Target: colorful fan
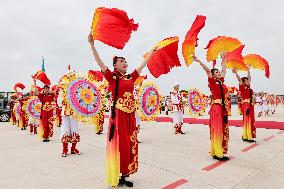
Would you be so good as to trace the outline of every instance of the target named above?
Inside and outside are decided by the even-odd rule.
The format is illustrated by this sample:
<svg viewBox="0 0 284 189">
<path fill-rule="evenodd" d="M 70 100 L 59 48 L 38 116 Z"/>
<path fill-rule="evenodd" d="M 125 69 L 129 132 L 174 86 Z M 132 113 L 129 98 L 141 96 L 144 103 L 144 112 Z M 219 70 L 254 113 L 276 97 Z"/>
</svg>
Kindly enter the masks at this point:
<svg viewBox="0 0 284 189">
<path fill-rule="evenodd" d="M 86 80 L 82 79 L 77 79 L 79 80 L 75 80 L 69 84 L 69 86 L 67 90 L 67 97 L 73 109 L 78 115 L 86 117 L 90 117 L 94 116 L 99 112 L 101 103 L 101 98 L 98 90 L 96 86 L 92 83 Z"/>
<path fill-rule="evenodd" d="M 150 59 L 147 64 L 147 66 L 151 74 L 156 78 L 163 74 L 167 74 L 174 67 L 182 66 L 180 64 L 180 62 L 177 54 L 178 48 L 179 37 L 171 37 L 163 40 L 154 46 L 158 48 L 157 49 L 156 51 Z M 146 57 L 148 53 L 145 53 L 147 54 L 143 56 Z"/>
<path fill-rule="evenodd" d="M 217 60 L 219 54 L 223 52 L 231 52 L 242 45 L 242 44 L 238 39 L 230 37 L 222 36 L 218 36 L 217 38 L 210 40 L 206 48 L 208 49 L 206 57 L 208 62 Z"/>
<path fill-rule="evenodd" d="M 262 57 L 260 55 L 254 54 L 250 54 L 243 57 L 243 59 L 245 64 L 248 65 L 252 66 L 255 69 L 265 70 L 265 75 L 268 79 L 270 76 L 270 70 L 268 62 Z"/>
<path fill-rule="evenodd" d="M 140 117 L 142 121 L 149 121 L 154 120 L 159 112 L 160 96 L 159 90 L 155 83 L 151 82 L 148 81 L 148 82 L 143 83 L 138 93 L 138 100 L 137 98 L 136 104 L 138 108 L 137 110 Z"/>
<path fill-rule="evenodd" d="M 243 60 L 243 58 L 241 54 L 242 54 L 242 51 L 244 47 L 244 45 L 241 45 L 241 46 L 231 52 L 228 52 L 226 56 L 226 64 L 227 68 L 232 69 L 236 69 L 240 71 L 247 71 L 248 69 L 248 68 L 245 64 Z"/>
<path fill-rule="evenodd" d="M 203 116 L 205 112 L 205 111 L 209 106 L 209 102 L 210 100 L 208 96 L 203 96 L 202 100 L 202 104 L 203 110 L 201 113 Z"/>
<path fill-rule="evenodd" d="M 200 31 L 205 25 L 206 16 L 198 15 L 192 25 L 186 36 L 184 41 L 182 45 L 182 52 L 186 65 L 189 66 L 193 61 L 192 56 L 195 55 L 195 47 L 197 47 L 198 46 L 197 41 L 198 40 L 197 36 Z"/>
<path fill-rule="evenodd" d="M 22 91 L 25 87 L 25 85 L 21 83 L 17 83 L 14 85 L 14 89 L 16 92 L 17 88 L 20 88 Z"/>
<path fill-rule="evenodd" d="M 39 119 L 40 117 L 41 107 L 42 105 L 40 101 L 37 97 L 33 96 L 34 97 L 30 97 L 27 101 L 25 107 L 26 111 L 28 114 L 30 116 L 35 119 Z"/>
<path fill-rule="evenodd" d="M 114 8 L 111 9 L 109 8 L 100 7 L 96 9 L 93 19 L 91 29 L 93 37 L 94 40 L 98 40 L 110 46 L 114 47 L 118 49 L 123 49 L 126 44 L 130 38 L 131 36 L 132 31 L 137 31 L 138 25 L 139 24 L 134 24 L 134 20 L 133 19 L 129 19 L 126 12 L 125 11 Z"/>
<path fill-rule="evenodd" d="M 190 89 L 188 95 L 188 107 L 189 113 L 193 116 L 197 118 L 204 113 L 203 101 L 202 94 L 196 89 Z"/>
</svg>

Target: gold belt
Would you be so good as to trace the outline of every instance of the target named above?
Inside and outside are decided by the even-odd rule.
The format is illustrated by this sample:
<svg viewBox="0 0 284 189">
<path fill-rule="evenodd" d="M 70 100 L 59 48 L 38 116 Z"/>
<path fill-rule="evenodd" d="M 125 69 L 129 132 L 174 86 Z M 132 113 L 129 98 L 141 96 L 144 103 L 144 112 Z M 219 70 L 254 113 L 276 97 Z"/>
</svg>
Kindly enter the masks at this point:
<svg viewBox="0 0 284 189">
<path fill-rule="evenodd" d="M 250 99 L 243 99 L 242 102 L 242 104 L 246 103 L 250 103 Z M 255 103 L 255 101 L 253 99 L 251 103 L 253 106 Z"/>
<path fill-rule="evenodd" d="M 116 104 L 116 108 L 122 111 L 127 113 L 131 113 L 135 111 L 136 107 L 135 105 L 135 101 L 131 98 L 132 94 L 129 92 L 125 92 L 123 96 L 125 98 L 120 98 L 118 99 Z"/>
<path fill-rule="evenodd" d="M 211 101 L 211 105 L 214 104 L 218 104 L 222 105 L 222 99 L 214 99 Z M 226 101 L 225 99 L 225 105 L 229 104 L 228 103 L 227 99 Z"/>
</svg>

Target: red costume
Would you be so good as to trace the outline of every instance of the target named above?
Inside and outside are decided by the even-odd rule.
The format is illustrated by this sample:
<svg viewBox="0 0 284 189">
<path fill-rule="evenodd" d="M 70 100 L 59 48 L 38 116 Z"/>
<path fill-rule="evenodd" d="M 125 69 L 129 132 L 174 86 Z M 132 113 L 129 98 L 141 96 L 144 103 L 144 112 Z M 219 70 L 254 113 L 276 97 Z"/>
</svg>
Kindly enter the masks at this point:
<svg viewBox="0 0 284 189">
<path fill-rule="evenodd" d="M 228 123 L 228 113 L 226 107 L 226 98 L 228 91 L 227 87 L 222 83 L 224 83 L 224 79 L 223 77 L 219 80 L 215 78 L 211 77 L 213 78 L 208 78 L 209 87 L 212 94 L 212 97 L 210 113 L 210 124 L 209 122 L 210 130 L 211 149 L 210 153 L 212 157 L 218 156 L 216 157 L 221 158 L 227 153 L 228 149 L 229 132 Z"/>
<path fill-rule="evenodd" d="M 28 125 L 28 123 L 29 117 L 24 108 L 24 104 L 26 100 L 28 100 L 29 97 L 25 98 L 23 98 L 19 99 L 19 100 L 21 107 L 20 112 L 20 116 L 18 125 L 20 129 L 25 130 Z"/>
<path fill-rule="evenodd" d="M 250 86 L 243 85 L 239 85 L 239 89 L 241 93 L 242 99 L 242 104 L 243 122 L 243 134 L 242 138 L 245 140 L 251 140 L 256 137 L 255 117 L 254 112 L 254 106 L 253 91 L 250 87 Z"/>
<path fill-rule="evenodd" d="M 56 110 L 55 109 L 56 113 L 55 111 L 56 117 L 56 125 L 57 127 L 61 127 L 62 123 L 62 114 L 61 116 L 62 109 L 63 108 L 59 107 L 57 101 L 58 95 L 55 96 Z"/>
<path fill-rule="evenodd" d="M 16 102 L 14 99 L 11 99 L 9 103 L 10 109 L 11 110 L 10 121 L 11 124 L 16 125 L 16 115 L 14 111 L 12 110 L 14 110 L 14 106 Z"/>
<path fill-rule="evenodd" d="M 239 115 L 242 115 L 242 100 L 240 92 L 239 91 L 237 95 L 238 101 L 238 109 Z"/>
<path fill-rule="evenodd" d="M 42 94 L 42 93 L 38 95 L 38 97 L 42 104 L 40 118 L 40 137 L 44 139 L 48 139 L 53 136 L 53 120 L 54 122 L 53 112 L 54 106 L 55 96 L 53 93 L 47 94 Z"/>
<path fill-rule="evenodd" d="M 109 83 L 110 88 L 112 93 L 112 98 L 115 103 L 116 99 L 115 112 L 115 116 L 113 119 L 113 113 L 110 117 L 110 124 L 108 130 L 108 138 L 106 150 L 106 181 L 109 185 L 114 186 L 118 186 L 119 181 L 120 172 L 122 176 L 127 176 L 134 173 L 138 171 L 138 147 L 137 134 L 135 112 L 136 110 L 134 97 L 133 93 L 135 80 L 138 78 L 138 73 L 136 70 L 129 75 L 124 75 L 116 71 L 112 72 L 108 69 L 107 69 L 104 76 Z M 109 139 L 111 132 L 113 135 L 111 142 Z M 114 132 L 112 132 L 113 124 L 115 125 Z M 119 90 L 115 90 L 117 86 Z"/>
</svg>

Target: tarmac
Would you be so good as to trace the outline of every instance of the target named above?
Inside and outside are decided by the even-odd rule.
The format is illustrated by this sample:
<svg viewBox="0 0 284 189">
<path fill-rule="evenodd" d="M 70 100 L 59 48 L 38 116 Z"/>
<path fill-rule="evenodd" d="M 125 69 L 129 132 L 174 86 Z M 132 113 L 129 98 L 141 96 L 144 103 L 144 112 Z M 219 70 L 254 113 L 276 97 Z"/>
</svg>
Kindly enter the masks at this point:
<svg viewBox="0 0 284 189">
<path fill-rule="evenodd" d="M 209 155 L 209 126 L 198 124 L 186 124 L 182 127 L 186 135 L 175 135 L 173 125 L 166 122 L 142 122 L 141 129 L 138 137 L 141 142 L 139 146 L 139 168 L 137 173 L 131 176 L 129 180 L 134 182 L 134 188 L 141 189 L 189 189 L 193 188 L 208 189 L 214 188 L 229 189 L 265 189 L 284 189 L 284 130 L 257 128 L 257 144 L 241 141 L 242 127 L 230 127 L 229 153 L 230 160 L 222 163 L 212 159 Z M 30 135 L 28 130 L 22 131 L 9 123 L 0 123 L 0 189 L 109 189 L 114 187 L 107 186 L 104 181 L 105 175 L 105 161 L 106 133 L 108 122 L 106 118 L 103 135 L 96 135 L 93 126 L 80 125 L 81 142 L 77 146 L 83 155 L 69 155 L 65 158 L 61 158 L 61 144 L 59 138 L 60 128 L 54 127 L 54 136 L 49 143 L 42 143 L 36 135 Z M 275 115 L 258 118 L 259 121 L 275 121 L 284 122 L 284 107 L 279 107 Z M 237 114 L 236 107 L 233 107 L 233 116 L 228 119 L 242 119 Z"/>
</svg>

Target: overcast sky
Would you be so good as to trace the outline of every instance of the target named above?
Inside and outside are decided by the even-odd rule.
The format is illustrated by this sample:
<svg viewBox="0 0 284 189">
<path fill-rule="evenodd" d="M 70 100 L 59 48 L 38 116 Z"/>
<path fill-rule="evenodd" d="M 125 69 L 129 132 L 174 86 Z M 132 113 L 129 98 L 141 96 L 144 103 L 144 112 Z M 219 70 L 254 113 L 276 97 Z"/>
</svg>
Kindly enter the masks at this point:
<svg viewBox="0 0 284 189">
<path fill-rule="evenodd" d="M 148 75 L 149 79 L 157 83 L 164 94 L 171 90 L 174 81 L 179 82 L 182 89 L 199 88 L 203 93 L 208 93 L 207 80 L 205 73 L 197 63 L 193 63 L 190 67 L 186 67 L 181 52 L 181 45 L 185 35 L 198 13 L 207 17 L 205 26 L 199 35 L 199 45 L 197 49 L 197 54 L 204 63 L 206 51 L 203 49 L 207 44 L 209 40 L 219 35 L 231 36 L 240 39 L 245 45 L 243 54 L 255 53 L 261 55 L 269 62 L 271 71 L 271 79 L 266 79 L 263 71 L 252 70 L 252 86 L 255 91 L 267 91 L 284 95 L 283 75 L 284 53 L 283 49 L 284 35 L 284 0 L 265 1 L 255 0 L 239 0 L 235 1 L 221 0 L 132 0 L 59 0 L 50 0 L 46 1 L 32 0 L 21 1 L 17 0 L 0 1 L 0 21 L 1 25 L 0 46 L 0 91 L 12 90 L 13 85 L 17 82 L 21 82 L 28 86 L 33 82 L 29 76 L 41 68 L 41 56 L 45 56 L 46 72 L 53 83 L 57 82 L 60 76 L 65 73 L 68 64 L 77 71 L 86 71 L 90 69 L 98 70 L 91 53 L 87 39 L 95 9 L 100 6 L 113 7 L 125 10 L 129 16 L 139 23 L 138 31 L 133 33 L 131 39 L 123 50 L 117 50 L 99 42 L 95 44 L 104 62 L 110 67 L 112 66 L 112 56 L 119 55 L 126 57 L 129 64 L 129 71 L 133 70 L 142 60 L 142 55 L 147 51 L 157 42 L 167 37 L 174 36 L 180 36 L 179 51 L 179 56 L 182 66 L 172 70 L 170 74 L 162 76 L 157 79 L 151 77 L 147 68 L 142 73 Z M 230 86 L 236 86 L 237 82 L 229 70 L 225 82 Z M 205 62 L 210 66 L 213 64 Z"/>
</svg>

